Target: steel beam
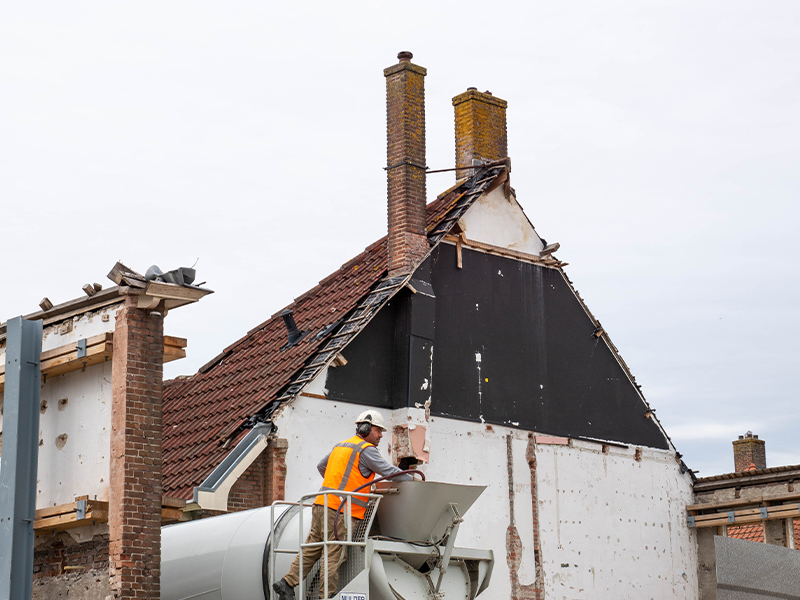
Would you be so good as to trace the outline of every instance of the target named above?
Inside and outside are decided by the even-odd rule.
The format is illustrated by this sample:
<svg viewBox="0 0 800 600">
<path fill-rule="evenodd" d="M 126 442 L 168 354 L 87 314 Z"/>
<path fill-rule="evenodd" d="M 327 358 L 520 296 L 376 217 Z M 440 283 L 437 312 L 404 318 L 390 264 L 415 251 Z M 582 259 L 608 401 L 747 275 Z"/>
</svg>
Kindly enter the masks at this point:
<svg viewBox="0 0 800 600">
<path fill-rule="evenodd" d="M 30 600 L 32 591 L 34 540 L 33 525 L 35 510 L 38 452 L 39 412 L 41 379 L 40 360 L 42 336 L 42 321 L 28 321 L 18 317 L 8 320 L 7 326 L 3 415 L 3 446 L 0 458 L 0 600 Z"/>
</svg>

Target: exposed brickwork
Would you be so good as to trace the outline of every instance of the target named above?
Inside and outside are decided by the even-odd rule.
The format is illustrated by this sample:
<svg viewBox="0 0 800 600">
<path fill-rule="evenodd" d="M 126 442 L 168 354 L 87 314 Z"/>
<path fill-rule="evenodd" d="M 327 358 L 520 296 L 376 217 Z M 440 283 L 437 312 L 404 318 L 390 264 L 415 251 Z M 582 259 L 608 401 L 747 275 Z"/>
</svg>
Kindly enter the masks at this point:
<svg viewBox="0 0 800 600">
<path fill-rule="evenodd" d="M 266 495 L 265 505 L 268 505 L 277 500 L 285 500 L 285 490 L 287 470 L 286 460 L 286 456 L 288 448 L 288 441 L 284 439 L 272 439 L 268 448 L 264 453 L 267 457 L 267 478 L 265 491 Z"/>
<path fill-rule="evenodd" d="M 85 542 L 76 542 L 67 532 L 60 532 L 45 540 L 37 539 L 37 546 L 34 553 L 34 580 L 60 576 L 73 569 L 65 569 L 65 567 L 79 567 L 83 570 L 107 570 L 109 563 L 109 538 L 108 534 L 95 536 L 92 540 Z"/>
<path fill-rule="evenodd" d="M 161 480 L 163 319 L 161 315 L 136 308 L 136 296 L 128 296 L 116 319 L 112 373 L 112 419 L 109 514 L 110 542 L 109 558 L 112 589 L 119 600 L 138 598 L 158 599 L 160 595 Z"/>
<path fill-rule="evenodd" d="M 276 500 L 285 500 L 286 463 L 285 461 L 288 444 L 285 439 L 273 439 L 266 450 L 261 454 L 239 478 L 231 489 L 228 498 L 228 511 L 233 512 L 251 509 L 269 505 Z"/>
<path fill-rule="evenodd" d="M 765 442 L 752 434 L 749 433 L 733 441 L 734 459 L 736 473 L 750 469 L 752 464 L 757 469 L 767 468 L 765 452 Z"/>
<path fill-rule="evenodd" d="M 472 88 L 453 98 L 455 119 L 456 167 L 471 167 L 474 159 L 489 161 L 499 160 L 508 157 L 506 114 L 507 102 L 495 97 L 489 93 L 483 93 Z M 473 174 L 470 170 L 457 170 L 456 179 Z"/>
<path fill-rule="evenodd" d="M 267 475 L 267 450 L 265 450 L 248 468 L 237 480 L 232 487 L 228 495 L 228 512 L 236 512 L 266 506 L 265 492 Z"/>
<path fill-rule="evenodd" d="M 536 464 L 534 439 L 531 433 L 526 451 L 526 458 L 531 472 L 533 513 L 533 529 L 534 549 L 528 549 L 528 556 L 532 555 L 536 571 L 535 581 L 524 585 L 519 578 L 519 570 L 525 551 L 515 521 L 515 494 L 513 474 L 513 435 L 506 435 L 509 508 L 509 525 L 506 532 L 506 560 L 509 570 L 511 582 L 511 600 L 544 600 L 544 587 L 541 563 L 541 551 L 539 535 L 538 512 L 535 473 Z"/>
<path fill-rule="evenodd" d="M 411 53 L 399 53 L 400 63 L 385 69 L 387 105 L 387 168 L 388 224 L 388 266 L 390 276 L 409 272 L 425 255 L 429 249 L 426 233 L 426 173 L 424 79 L 427 70 L 410 62 Z"/>
<path fill-rule="evenodd" d="M 535 437 L 533 433 L 528 433 L 528 441 L 526 449 L 526 460 L 530 471 L 531 481 L 532 521 L 534 544 L 533 552 L 536 571 L 536 579 L 533 591 L 533 600 L 544 600 L 545 596 L 544 587 L 544 572 L 542 564 L 541 541 L 539 519 L 538 487 L 536 477 L 536 471 L 537 465 L 535 451 Z"/>
</svg>

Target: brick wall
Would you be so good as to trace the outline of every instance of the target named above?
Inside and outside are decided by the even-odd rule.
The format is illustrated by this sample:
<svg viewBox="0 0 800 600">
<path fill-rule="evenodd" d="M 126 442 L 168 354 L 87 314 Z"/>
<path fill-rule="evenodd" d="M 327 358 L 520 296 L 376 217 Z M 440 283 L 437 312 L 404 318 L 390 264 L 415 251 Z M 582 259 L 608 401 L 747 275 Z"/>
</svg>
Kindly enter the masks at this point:
<svg viewBox="0 0 800 600">
<path fill-rule="evenodd" d="M 387 111 L 387 175 L 389 276 L 409 272 L 425 256 L 429 249 L 426 233 L 426 172 L 424 80 L 427 70 L 410 62 L 412 55 L 408 52 L 398 54 L 399 63 L 384 70 L 386 81 Z"/>
<path fill-rule="evenodd" d="M 288 447 L 288 442 L 284 439 L 271 439 L 269 445 L 262 453 L 239 478 L 230 490 L 228 497 L 228 512 L 236 512 L 270 505 L 276 500 L 285 500 L 286 462 L 286 454 Z M 200 516 L 205 517 L 223 513 L 212 511 L 203 511 Z"/>
<path fill-rule="evenodd" d="M 109 515 L 110 541 L 109 558 L 112 589 L 119 600 L 138 598 L 158 599 L 160 595 L 160 578 L 161 476 L 163 320 L 161 314 L 136 308 L 136 296 L 128 296 L 116 319 L 112 373 L 112 419 Z"/>
<path fill-rule="evenodd" d="M 746 471 L 752 464 L 758 469 L 767 468 L 765 453 L 765 444 L 764 440 L 760 440 L 757 435 L 754 435 L 749 432 L 743 436 L 739 436 L 739 439 L 733 441 L 734 459 L 736 472 Z"/>
<path fill-rule="evenodd" d="M 499 160 L 508 157 L 506 112 L 507 102 L 495 97 L 489 92 L 482 93 L 470 87 L 467 91 L 453 98 L 455 121 L 456 167 L 471 167 L 474 159 L 489 161 Z M 470 170 L 457 170 L 456 179 L 472 174 Z"/>
<path fill-rule="evenodd" d="M 285 488 L 287 471 L 286 460 L 286 456 L 288 448 L 288 441 L 285 439 L 272 439 L 269 446 L 264 453 L 267 457 L 265 494 L 266 494 L 265 505 L 268 505 L 277 500 L 286 500 L 285 495 Z"/>
<path fill-rule="evenodd" d="M 67 532 L 60 532 L 47 539 L 37 539 L 37 546 L 34 553 L 34 580 L 39 579 L 59 576 L 72 570 L 108 569 L 109 561 L 109 538 L 107 534 L 93 537 L 90 541 L 82 542 L 77 542 Z"/>
</svg>

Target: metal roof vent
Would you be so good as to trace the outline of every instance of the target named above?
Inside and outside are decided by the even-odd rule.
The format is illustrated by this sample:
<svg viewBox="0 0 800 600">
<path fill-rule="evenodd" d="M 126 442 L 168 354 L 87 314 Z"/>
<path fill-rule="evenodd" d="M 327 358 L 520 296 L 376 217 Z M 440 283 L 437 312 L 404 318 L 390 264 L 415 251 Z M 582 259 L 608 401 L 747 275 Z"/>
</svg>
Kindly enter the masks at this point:
<svg viewBox="0 0 800 600">
<path fill-rule="evenodd" d="M 287 343 L 281 350 L 289 349 L 302 339 L 308 332 L 301 332 L 298 328 L 293 317 L 293 311 L 289 309 L 284 309 L 280 314 L 284 321 L 287 331 L 288 339 Z"/>
</svg>

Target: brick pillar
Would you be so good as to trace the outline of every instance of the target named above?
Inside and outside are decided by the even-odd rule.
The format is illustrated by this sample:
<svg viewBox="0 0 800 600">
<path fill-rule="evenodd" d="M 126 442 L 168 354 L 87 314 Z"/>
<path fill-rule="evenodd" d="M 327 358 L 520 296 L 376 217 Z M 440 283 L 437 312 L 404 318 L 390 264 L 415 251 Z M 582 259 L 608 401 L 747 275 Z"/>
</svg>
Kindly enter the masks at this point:
<svg viewBox="0 0 800 600">
<path fill-rule="evenodd" d="M 507 102 L 494 96 L 488 91 L 483 93 L 474 88 L 470 88 L 465 92 L 452 99 L 455 116 L 456 167 L 472 167 L 474 160 L 487 161 L 501 160 L 508 156 L 506 114 Z M 472 174 L 472 169 L 456 170 L 456 179 Z"/>
<path fill-rule="evenodd" d="M 266 471 L 265 500 L 264 504 L 268 506 L 277 500 L 285 500 L 285 486 L 287 469 L 286 462 L 286 456 L 288 448 L 288 443 L 287 439 L 278 438 L 271 439 L 269 445 L 265 451 L 267 458 Z"/>
<path fill-rule="evenodd" d="M 739 472 L 747 470 L 753 465 L 758 469 L 762 469 L 767 467 L 765 453 L 765 444 L 764 440 L 760 440 L 757 435 L 748 432 L 743 436 L 739 436 L 739 439 L 732 442 L 733 444 L 735 467 L 735 471 Z"/>
<path fill-rule="evenodd" d="M 110 541 L 109 562 L 112 589 L 117 599 L 158 599 L 160 595 L 161 480 L 163 323 L 163 316 L 136 307 L 136 296 L 129 296 L 116 318 L 112 372 L 112 415 L 109 514 Z"/>
<path fill-rule="evenodd" d="M 426 170 L 424 80 L 426 69 L 409 62 L 413 55 L 409 52 L 402 52 L 398 54 L 399 63 L 384 70 L 386 81 L 387 109 L 387 171 L 389 276 L 410 272 L 429 251 L 426 232 Z"/>
</svg>

